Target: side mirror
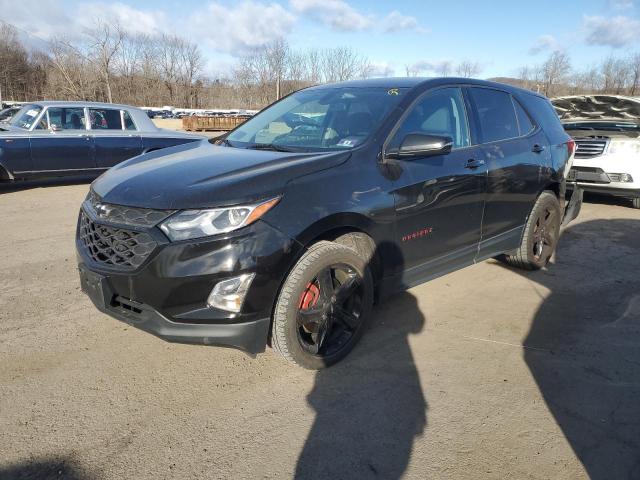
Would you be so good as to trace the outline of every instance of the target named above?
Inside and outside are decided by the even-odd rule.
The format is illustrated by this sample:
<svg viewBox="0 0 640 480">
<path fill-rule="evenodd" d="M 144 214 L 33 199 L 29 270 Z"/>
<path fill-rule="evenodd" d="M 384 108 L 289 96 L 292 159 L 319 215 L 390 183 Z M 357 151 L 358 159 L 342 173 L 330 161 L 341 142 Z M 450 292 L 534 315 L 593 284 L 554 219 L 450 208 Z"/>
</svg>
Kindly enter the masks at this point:
<svg viewBox="0 0 640 480">
<path fill-rule="evenodd" d="M 62 130 L 60 126 L 56 124 L 51 124 L 50 127 L 50 131 L 53 132 L 57 132 Z"/>
<path fill-rule="evenodd" d="M 386 158 L 409 160 L 415 158 L 430 156 L 447 154 L 452 150 L 453 144 L 452 138 L 448 136 L 432 135 L 413 133 L 407 135 L 403 140 L 399 148 L 388 150 L 385 154 Z"/>
</svg>

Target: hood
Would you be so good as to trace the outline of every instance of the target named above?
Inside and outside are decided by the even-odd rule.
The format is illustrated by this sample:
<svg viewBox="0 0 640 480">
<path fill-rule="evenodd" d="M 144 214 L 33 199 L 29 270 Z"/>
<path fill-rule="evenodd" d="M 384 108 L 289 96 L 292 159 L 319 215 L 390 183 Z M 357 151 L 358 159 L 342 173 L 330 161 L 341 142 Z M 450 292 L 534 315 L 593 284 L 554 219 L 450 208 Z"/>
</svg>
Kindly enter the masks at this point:
<svg viewBox="0 0 640 480">
<path fill-rule="evenodd" d="M 625 121 L 635 123 L 640 123 L 640 98 L 609 95 L 580 95 L 578 96 L 569 96 L 556 98 L 551 100 L 562 122 L 579 121 Z"/>
<path fill-rule="evenodd" d="M 213 145 L 206 140 L 165 149 L 136 157 L 111 168 L 92 184 L 92 189 L 106 203 L 153 209 L 197 209 L 252 202 L 282 194 L 286 184 L 294 178 L 341 164 L 349 158 L 349 152 L 313 153 L 288 153 L 260 150 L 251 150 Z"/>
</svg>

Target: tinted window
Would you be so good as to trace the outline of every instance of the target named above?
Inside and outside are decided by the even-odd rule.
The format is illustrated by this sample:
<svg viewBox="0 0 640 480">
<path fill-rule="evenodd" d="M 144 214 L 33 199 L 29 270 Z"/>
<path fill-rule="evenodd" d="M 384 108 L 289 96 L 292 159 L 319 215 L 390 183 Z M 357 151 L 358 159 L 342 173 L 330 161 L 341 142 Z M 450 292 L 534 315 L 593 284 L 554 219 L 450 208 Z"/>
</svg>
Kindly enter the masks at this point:
<svg viewBox="0 0 640 480">
<path fill-rule="evenodd" d="M 455 148 L 465 147 L 470 144 L 463 97 L 460 88 L 443 88 L 427 94 L 414 105 L 395 134 L 389 145 L 392 148 L 397 148 L 408 134 L 415 133 L 445 136 L 451 137 Z"/>
<path fill-rule="evenodd" d="M 99 109 L 91 108 L 89 111 L 90 124 L 92 130 L 122 130 L 122 126 L 120 114 L 120 110 L 106 109 Z"/>
<path fill-rule="evenodd" d="M 54 124 L 59 130 L 85 130 L 85 122 L 84 109 L 76 107 L 71 108 L 61 107 L 50 107 L 47 111 L 49 124 L 49 128 L 53 128 Z"/>
<path fill-rule="evenodd" d="M 529 94 L 520 95 L 524 105 L 532 115 L 536 121 L 544 130 L 552 144 L 560 144 L 565 142 L 568 137 L 563 128 L 559 118 L 555 110 L 549 101 L 545 98 Z"/>
<path fill-rule="evenodd" d="M 531 132 L 535 128 L 528 114 L 527 113 L 517 100 L 514 99 L 514 104 L 516 112 L 519 127 L 520 135 L 526 135 Z"/>
<path fill-rule="evenodd" d="M 136 130 L 136 127 L 131 117 L 127 111 L 123 111 L 123 116 L 125 129 L 128 130 Z"/>
<path fill-rule="evenodd" d="M 475 105 L 478 117 L 482 142 L 484 143 L 497 141 L 512 138 L 520 136 L 514 108 L 511 97 L 508 93 L 496 90 L 483 88 L 469 88 Z"/>
</svg>

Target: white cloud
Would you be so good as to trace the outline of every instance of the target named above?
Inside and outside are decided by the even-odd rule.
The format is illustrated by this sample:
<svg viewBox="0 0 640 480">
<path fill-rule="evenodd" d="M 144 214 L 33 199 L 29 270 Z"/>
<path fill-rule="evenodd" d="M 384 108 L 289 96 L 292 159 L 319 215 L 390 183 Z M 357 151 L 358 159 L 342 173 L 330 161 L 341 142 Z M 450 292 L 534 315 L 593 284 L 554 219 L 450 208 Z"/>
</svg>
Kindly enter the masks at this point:
<svg viewBox="0 0 640 480">
<path fill-rule="evenodd" d="M 438 75 L 449 76 L 453 71 L 454 63 L 448 59 L 443 60 L 431 61 L 421 60 L 407 66 L 406 69 L 409 75 L 417 76 L 426 73 L 434 73 Z"/>
<path fill-rule="evenodd" d="M 531 55 L 535 55 L 544 51 L 553 51 L 559 49 L 558 43 L 554 36 L 546 34 L 538 37 L 528 51 Z"/>
<path fill-rule="evenodd" d="M 190 32 L 197 40 L 206 40 L 211 48 L 222 52 L 236 53 L 249 49 L 262 46 L 276 39 L 286 37 L 292 30 L 296 20 L 295 16 L 276 3 L 264 3 L 246 0 L 229 7 L 215 1 L 209 3 L 205 8 L 193 13 L 188 22 Z"/>
<path fill-rule="evenodd" d="M 586 42 L 591 45 L 609 46 L 614 48 L 618 48 L 640 42 L 640 21 L 629 17 L 622 16 L 618 16 L 611 18 L 607 18 L 599 16 L 584 16 L 583 21 L 583 26 L 586 32 Z"/>
<path fill-rule="evenodd" d="M 412 16 L 406 16 L 395 10 L 384 17 L 381 22 L 382 27 L 384 32 L 388 33 L 392 33 L 400 31 L 413 30 L 419 33 L 426 33 L 429 31 L 419 26 L 418 20 Z"/>
<path fill-rule="evenodd" d="M 109 22 L 119 22 L 123 29 L 132 33 L 153 33 L 163 28 L 166 24 L 165 14 L 161 11 L 141 10 L 132 7 L 120 2 L 109 3 L 99 2 L 81 2 L 75 8 L 72 15 L 60 7 L 59 1 L 49 0 L 40 0 L 36 9 L 29 2 L 0 2 L 0 11 L 3 19 L 18 27 L 24 36 L 29 35 L 36 39 L 49 40 L 53 37 L 64 37 L 74 40 L 79 39 L 88 28 L 92 28 L 98 19 L 105 20 Z"/>
<path fill-rule="evenodd" d="M 395 75 L 395 68 L 390 64 L 386 62 L 373 62 L 370 66 L 369 71 L 368 69 L 369 76 L 374 77 L 391 77 Z"/>
<path fill-rule="evenodd" d="M 633 8 L 634 4 L 634 0 L 609 0 L 609 5 L 612 7 L 616 9 L 620 9 L 620 10 Z"/>
<path fill-rule="evenodd" d="M 86 2 L 78 4 L 75 17 L 78 24 L 86 28 L 90 28 L 99 20 L 113 23 L 118 22 L 124 30 L 131 33 L 140 33 L 151 34 L 156 33 L 166 27 L 167 23 L 165 12 L 159 11 L 145 11 L 136 9 L 120 2 L 109 3 L 97 2 Z"/>
<path fill-rule="evenodd" d="M 391 33 L 410 30 L 420 33 L 424 33 L 428 31 L 421 27 L 416 17 L 404 15 L 395 9 L 383 17 L 363 13 L 357 10 L 344 0 L 290 0 L 290 6 L 296 13 L 307 15 L 312 19 L 319 22 L 335 31 L 344 32 L 352 32 L 377 29 L 385 33 Z"/>
<path fill-rule="evenodd" d="M 342 0 L 290 0 L 290 5 L 296 12 L 305 14 L 337 31 L 358 31 L 366 29 L 373 25 L 373 17 L 362 14 L 352 7 L 346 2 Z"/>
</svg>

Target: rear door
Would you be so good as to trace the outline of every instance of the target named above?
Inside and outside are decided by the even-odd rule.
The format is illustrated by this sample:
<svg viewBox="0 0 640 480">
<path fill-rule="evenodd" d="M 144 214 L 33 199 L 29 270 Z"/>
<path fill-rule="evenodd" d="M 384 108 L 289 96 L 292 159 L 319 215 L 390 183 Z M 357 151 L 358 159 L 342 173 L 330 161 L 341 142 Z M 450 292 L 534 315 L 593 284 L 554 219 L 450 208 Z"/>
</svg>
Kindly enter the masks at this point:
<svg viewBox="0 0 640 480">
<path fill-rule="evenodd" d="M 482 243 L 478 256 L 485 257 L 493 252 L 503 251 L 519 245 L 523 227 L 537 197 L 550 173 L 549 145 L 543 131 L 535 125 L 530 116 L 518 101 L 507 92 L 498 89 L 483 87 L 469 87 L 467 91 L 474 114 L 474 129 L 475 137 L 482 146 L 488 167 L 487 190 L 482 229 Z"/>
<path fill-rule="evenodd" d="M 412 284 L 424 280 L 432 274 L 472 261 L 477 251 L 480 234 L 486 179 L 486 171 L 481 147 L 471 145 L 464 99 L 460 87 L 447 87 L 428 92 L 411 107 L 388 143 L 387 148 L 397 147 L 408 133 L 417 133 L 448 136 L 452 138 L 454 146 L 451 153 L 408 160 L 395 160 L 399 174 L 394 183 L 394 193 L 397 224 L 397 242 L 403 253 L 405 266 L 409 271 L 405 283 Z"/>
<path fill-rule="evenodd" d="M 88 108 L 91 132 L 94 140 L 96 164 L 97 167 L 108 168 L 142 153 L 142 141 L 134 123 L 127 112 L 119 109 L 103 108 Z"/>
<path fill-rule="evenodd" d="M 54 173 L 58 175 L 75 174 L 79 171 L 95 169 L 93 150 L 93 141 L 86 128 L 86 123 L 84 107 L 48 107 L 42 120 L 32 133 L 30 140 L 33 165 L 35 171 L 45 173 Z"/>
</svg>

